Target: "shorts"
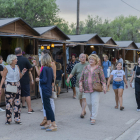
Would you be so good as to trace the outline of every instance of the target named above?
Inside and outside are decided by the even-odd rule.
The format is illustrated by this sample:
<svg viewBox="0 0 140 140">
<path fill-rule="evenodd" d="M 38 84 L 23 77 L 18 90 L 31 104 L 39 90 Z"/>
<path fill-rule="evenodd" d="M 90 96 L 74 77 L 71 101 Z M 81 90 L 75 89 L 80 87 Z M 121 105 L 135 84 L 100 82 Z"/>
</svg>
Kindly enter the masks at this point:
<svg viewBox="0 0 140 140">
<path fill-rule="evenodd" d="M 123 80 L 121 81 L 113 81 L 113 89 L 124 89 L 124 81 Z"/>
<path fill-rule="evenodd" d="M 84 92 L 80 92 L 78 87 L 76 87 L 76 95 L 79 100 L 85 98 L 86 98 L 86 96 Z"/>
<path fill-rule="evenodd" d="M 25 84 L 21 85 L 21 97 L 26 97 L 30 96 L 30 84 L 24 85 Z"/>
<path fill-rule="evenodd" d="M 56 80 L 55 83 L 56 86 L 61 87 L 62 81 L 60 80 Z"/>
</svg>

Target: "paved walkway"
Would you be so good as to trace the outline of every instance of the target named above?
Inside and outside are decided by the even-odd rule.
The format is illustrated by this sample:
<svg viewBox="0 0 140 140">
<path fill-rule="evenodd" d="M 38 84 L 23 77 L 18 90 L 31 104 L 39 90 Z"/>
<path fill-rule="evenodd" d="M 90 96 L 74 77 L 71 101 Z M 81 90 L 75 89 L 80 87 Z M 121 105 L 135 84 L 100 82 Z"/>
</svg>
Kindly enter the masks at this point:
<svg viewBox="0 0 140 140">
<path fill-rule="evenodd" d="M 134 89 L 129 88 L 125 90 L 124 95 L 124 104 L 125 110 L 121 111 L 117 109 L 114 109 L 115 103 L 114 94 L 112 89 L 105 95 L 101 92 L 100 102 L 99 113 L 97 118 L 96 125 L 90 125 L 89 117 L 90 115 L 88 108 L 86 108 L 87 114 L 84 119 L 80 119 L 80 112 L 81 112 L 79 103 L 77 99 L 72 99 L 72 91 L 65 93 L 61 94 L 59 98 L 55 100 L 56 110 L 56 122 L 58 126 L 58 132 L 45 132 L 45 130 L 41 130 L 39 125 L 43 118 L 43 113 L 40 111 L 42 107 L 40 99 L 32 100 L 32 107 L 36 112 L 32 114 L 27 114 L 27 109 L 22 109 L 21 120 L 23 124 L 21 125 L 17 125 L 13 123 L 9 126 L 4 124 L 5 120 L 5 112 L 0 113 L 0 140 L 47 140 L 86 140 L 137 140 L 140 135 L 140 112 L 136 112 L 136 104 L 135 100 Z"/>
</svg>

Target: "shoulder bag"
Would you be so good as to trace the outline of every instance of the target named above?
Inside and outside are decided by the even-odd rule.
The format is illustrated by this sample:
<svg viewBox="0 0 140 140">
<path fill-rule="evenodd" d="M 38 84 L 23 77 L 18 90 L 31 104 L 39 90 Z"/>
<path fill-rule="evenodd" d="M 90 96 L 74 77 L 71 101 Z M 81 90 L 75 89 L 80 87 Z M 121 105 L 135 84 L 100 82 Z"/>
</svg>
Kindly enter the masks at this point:
<svg viewBox="0 0 140 140">
<path fill-rule="evenodd" d="M 54 91 L 52 91 L 52 95 L 51 98 L 56 99 L 57 99 L 57 94 L 55 89 L 55 85 L 54 87 Z"/>
<path fill-rule="evenodd" d="M 6 88 L 6 92 L 17 93 L 17 86 L 14 86 L 7 84 Z"/>
<path fill-rule="evenodd" d="M 103 91 L 103 88 L 101 83 L 97 83 L 97 82 L 93 84 L 93 91 L 102 92 Z M 99 75 L 99 74 L 98 74 Z M 100 76 L 99 77 L 100 77 Z"/>
</svg>

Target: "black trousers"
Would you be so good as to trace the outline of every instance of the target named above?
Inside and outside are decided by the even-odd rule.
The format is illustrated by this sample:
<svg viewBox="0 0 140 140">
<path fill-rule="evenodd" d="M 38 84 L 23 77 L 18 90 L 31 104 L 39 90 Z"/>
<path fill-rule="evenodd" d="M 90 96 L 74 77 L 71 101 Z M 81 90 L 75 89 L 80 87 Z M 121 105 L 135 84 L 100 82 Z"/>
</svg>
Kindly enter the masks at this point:
<svg viewBox="0 0 140 140">
<path fill-rule="evenodd" d="M 44 110 L 45 108 L 47 120 L 51 120 L 51 122 L 54 122 L 55 120 L 54 112 L 53 112 L 50 102 L 50 97 L 46 96 L 42 91 L 43 100 Z"/>
<path fill-rule="evenodd" d="M 140 109 L 140 78 L 136 78 L 135 81 L 135 94 L 137 105 L 137 109 Z"/>
</svg>

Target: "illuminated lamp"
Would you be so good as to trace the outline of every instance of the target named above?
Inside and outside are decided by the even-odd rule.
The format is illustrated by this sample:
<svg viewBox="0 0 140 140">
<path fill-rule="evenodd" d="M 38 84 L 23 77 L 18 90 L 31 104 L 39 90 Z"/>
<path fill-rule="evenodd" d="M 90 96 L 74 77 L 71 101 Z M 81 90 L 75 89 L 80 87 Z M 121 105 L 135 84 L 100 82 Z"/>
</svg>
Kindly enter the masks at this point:
<svg viewBox="0 0 140 140">
<path fill-rule="evenodd" d="M 50 46 L 47 46 L 47 49 L 50 49 Z"/>
<path fill-rule="evenodd" d="M 54 48 L 54 44 L 51 44 L 51 47 Z"/>
<path fill-rule="evenodd" d="M 91 44 L 90 48 L 94 48 L 93 44 L 92 46 Z"/>
<path fill-rule="evenodd" d="M 45 49 L 44 48 L 44 46 L 41 46 L 41 50 Z"/>
</svg>

